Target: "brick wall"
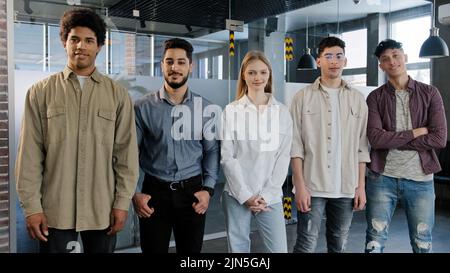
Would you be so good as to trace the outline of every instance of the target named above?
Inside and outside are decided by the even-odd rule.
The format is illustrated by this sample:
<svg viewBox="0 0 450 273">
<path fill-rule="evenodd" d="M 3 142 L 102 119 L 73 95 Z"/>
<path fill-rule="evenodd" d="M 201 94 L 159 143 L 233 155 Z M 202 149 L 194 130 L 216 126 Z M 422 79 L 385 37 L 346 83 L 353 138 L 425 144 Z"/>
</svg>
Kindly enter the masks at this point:
<svg viewBox="0 0 450 273">
<path fill-rule="evenodd" d="M 6 10 L 6 0 L 0 0 L 0 253 L 9 252 L 9 169 L 8 128 L 8 90 L 7 47 L 7 32 L 6 25 L 7 21 Z"/>
<path fill-rule="evenodd" d="M 136 38 L 134 34 L 125 34 L 125 64 L 126 74 L 129 75 L 135 75 L 136 67 L 135 63 L 136 49 Z"/>
</svg>

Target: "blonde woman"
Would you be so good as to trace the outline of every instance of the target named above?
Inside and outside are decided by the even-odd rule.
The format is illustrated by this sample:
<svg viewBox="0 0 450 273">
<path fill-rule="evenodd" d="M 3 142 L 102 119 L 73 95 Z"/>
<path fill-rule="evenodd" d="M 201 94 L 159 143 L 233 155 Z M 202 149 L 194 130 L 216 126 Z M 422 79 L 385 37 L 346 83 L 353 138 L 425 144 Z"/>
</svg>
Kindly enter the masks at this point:
<svg viewBox="0 0 450 273">
<path fill-rule="evenodd" d="M 226 183 L 222 197 L 222 202 L 225 215 L 229 252 L 235 253 L 242 252 L 250 252 L 250 226 L 252 217 L 254 218 L 267 252 L 275 252 L 280 253 L 287 252 L 286 232 L 282 204 L 282 186 L 288 171 L 292 138 L 292 122 L 288 109 L 274 98 L 272 94 L 272 70 L 269 62 L 262 52 L 256 51 L 249 51 L 242 62 L 238 83 L 236 100 L 225 107 L 223 118 L 223 138 L 221 148 L 221 163 L 226 179 Z"/>
</svg>

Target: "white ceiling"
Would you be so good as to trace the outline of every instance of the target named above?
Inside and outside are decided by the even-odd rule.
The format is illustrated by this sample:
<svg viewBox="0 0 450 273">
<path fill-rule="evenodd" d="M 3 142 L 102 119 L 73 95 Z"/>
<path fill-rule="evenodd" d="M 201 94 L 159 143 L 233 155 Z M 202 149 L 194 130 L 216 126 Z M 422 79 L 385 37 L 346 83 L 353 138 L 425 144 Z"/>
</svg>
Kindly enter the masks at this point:
<svg viewBox="0 0 450 273">
<path fill-rule="evenodd" d="M 339 18 L 339 22 L 347 21 L 365 17 L 371 13 L 387 13 L 408 8 L 431 4 L 429 1 L 419 0 L 362 0 L 356 5 L 353 0 L 332 0 L 286 13 L 286 31 L 291 31 L 305 28 L 307 16 L 310 24 L 318 24 L 331 23 L 338 22 L 338 16 Z M 339 15 L 338 12 L 338 3 L 339 5 Z"/>
</svg>

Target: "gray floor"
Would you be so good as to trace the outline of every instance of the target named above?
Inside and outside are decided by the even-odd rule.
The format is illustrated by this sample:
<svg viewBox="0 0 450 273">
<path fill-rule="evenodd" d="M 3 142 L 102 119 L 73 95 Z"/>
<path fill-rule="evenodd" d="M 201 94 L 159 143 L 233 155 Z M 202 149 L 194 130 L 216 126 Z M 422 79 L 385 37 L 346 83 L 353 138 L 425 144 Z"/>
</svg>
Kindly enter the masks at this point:
<svg viewBox="0 0 450 273">
<path fill-rule="evenodd" d="M 403 209 L 399 207 L 396 211 L 391 223 L 388 242 L 386 243 L 385 253 L 412 253 L 409 241 L 408 230 Z M 450 253 L 450 213 L 449 206 L 445 207 L 439 206 L 436 210 L 435 226 L 433 232 L 433 252 L 438 253 Z M 364 211 L 354 213 L 354 216 L 348 240 L 346 253 L 363 253 L 364 249 L 366 222 Z M 203 247 L 202 252 L 207 253 L 227 253 L 227 242 L 225 237 L 217 239 L 205 240 Z M 296 237 L 296 224 L 290 224 L 286 226 L 289 252 L 292 252 Z M 258 253 L 264 251 L 258 232 L 251 233 L 252 243 L 251 252 Z M 316 252 L 322 253 L 326 253 L 326 247 L 324 222 L 323 221 Z M 140 248 L 133 248 L 117 251 L 120 252 L 140 252 Z M 169 252 L 174 253 L 176 248 L 171 248 Z"/>
<path fill-rule="evenodd" d="M 390 227 L 389 238 L 385 250 L 386 253 L 407 253 L 411 252 L 411 248 L 409 242 L 408 230 L 403 208 L 397 208 Z M 443 208 L 437 208 L 436 215 L 435 226 L 433 232 L 433 251 L 439 253 L 441 252 L 450 253 L 450 211 Z M 360 212 L 355 212 L 348 240 L 346 252 L 353 253 L 360 253 L 364 252 L 365 233 L 366 223 L 364 211 Z M 209 253 L 222 253 L 227 252 L 227 247 L 226 238 L 205 241 L 202 252 Z M 296 237 L 296 224 L 287 225 L 288 251 L 292 252 Z M 254 231 L 251 235 L 252 241 L 252 252 L 263 252 L 263 247 L 258 233 Z M 326 252 L 325 230 L 323 222 L 316 253 L 317 252 L 322 253 Z"/>
</svg>

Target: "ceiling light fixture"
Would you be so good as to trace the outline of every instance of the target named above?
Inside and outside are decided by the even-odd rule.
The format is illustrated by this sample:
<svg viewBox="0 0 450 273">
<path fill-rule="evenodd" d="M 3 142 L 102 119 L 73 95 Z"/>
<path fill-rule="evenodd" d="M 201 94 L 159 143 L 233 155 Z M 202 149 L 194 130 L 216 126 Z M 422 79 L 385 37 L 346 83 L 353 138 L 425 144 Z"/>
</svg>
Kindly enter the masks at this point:
<svg viewBox="0 0 450 273">
<path fill-rule="evenodd" d="M 308 30 L 309 26 L 308 17 L 307 15 L 306 35 L 306 47 L 305 52 L 301 57 L 297 66 L 297 70 L 304 70 L 311 69 L 315 69 L 318 67 L 314 58 L 311 54 L 311 50 L 308 46 Z"/>
<path fill-rule="evenodd" d="M 420 58 L 437 58 L 449 56 L 449 50 L 447 45 L 443 39 L 439 37 L 439 29 L 435 27 L 435 0 L 434 0 L 432 6 L 432 26 L 430 30 L 430 37 L 425 41 L 421 47 L 419 55 Z"/>
</svg>

